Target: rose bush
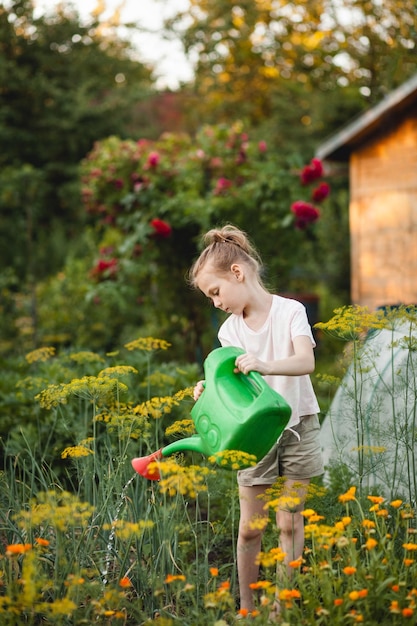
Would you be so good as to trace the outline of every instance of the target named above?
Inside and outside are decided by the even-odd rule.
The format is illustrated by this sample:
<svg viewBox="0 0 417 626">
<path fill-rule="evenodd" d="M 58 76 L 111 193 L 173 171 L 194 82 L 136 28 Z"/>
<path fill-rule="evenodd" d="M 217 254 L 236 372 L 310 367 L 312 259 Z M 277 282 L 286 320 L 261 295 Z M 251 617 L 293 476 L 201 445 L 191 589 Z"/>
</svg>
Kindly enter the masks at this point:
<svg viewBox="0 0 417 626">
<path fill-rule="evenodd" d="M 311 245 L 309 236 L 319 215 L 317 208 L 303 201 L 296 202 L 306 185 L 319 181 L 323 174 L 322 163 L 315 158 L 304 168 L 294 157 L 289 158 L 270 151 L 265 140 L 251 140 L 240 123 L 231 126 L 204 127 L 194 139 L 184 135 L 165 134 L 158 141 L 140 140 L 127 140 L 111 137 L 98 143 L 82 163 L 83 201 L 86 210 L 97 226 L 99 234 L 98 253 L 91 274 L 93 299 L 100 304 L 117 282 L 126 289 L 120 290 L 120 298 L 139 305 L 138 320 L 147 327 L 147 332 L 163 334 L 166 328 L 183 338 L 194 353 L 196 349 L 205 350 L 200 340 L 205 330 L 213 337 L 213 327 L 207 321 L 198 296 L 186 288 L 183 277 L 198 252 L 199 236 L 212 226 L 230 222 L 247 231 L 261 251 L 271 275 L 272 288 L 283 291 L 291 289 L 291 270 L 300 257 L 300 247 Z M 330 190 L 322 180 L 311 196 L 315 202 L 324 200 Z M 103 256 L 103 250 L 112 251 Z"/>
</svg>

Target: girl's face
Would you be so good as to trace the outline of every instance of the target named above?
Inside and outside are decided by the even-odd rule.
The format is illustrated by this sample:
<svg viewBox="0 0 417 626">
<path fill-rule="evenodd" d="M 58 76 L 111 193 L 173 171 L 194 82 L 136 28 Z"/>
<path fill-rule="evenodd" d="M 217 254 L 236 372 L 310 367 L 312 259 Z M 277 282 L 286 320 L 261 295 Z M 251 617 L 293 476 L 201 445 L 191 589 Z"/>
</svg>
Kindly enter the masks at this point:
<svg viewBox="0 0 417 626">
<path fill-rule="evenodd" d="M 220 273 L 214 270 L 213 265 L 207 262 L 200 271 L 197 277 L 197 287 L 212 301 L 214 306 L 229 314 L 232 313 L 238 315 L 242 313 L 246 305 L 246 290 L 244 286 L 244 274 L 243 267 L 238 264 L 233 264 L 228 273 Z"/>
</svg>

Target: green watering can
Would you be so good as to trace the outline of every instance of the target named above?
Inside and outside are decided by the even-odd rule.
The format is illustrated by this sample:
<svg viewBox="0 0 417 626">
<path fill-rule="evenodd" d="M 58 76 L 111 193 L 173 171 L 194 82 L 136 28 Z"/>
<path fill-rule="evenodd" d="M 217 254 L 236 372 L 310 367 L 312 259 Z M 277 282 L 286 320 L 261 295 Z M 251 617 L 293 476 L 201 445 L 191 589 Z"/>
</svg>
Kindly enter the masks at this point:
<svg viewBox="0 0 417 626">
<path fill-rule="evenodd" d="M 134 470 L 144 477 L 153 480 L 161 479 L 158 470 L 154 467 L 149 470 L 148 465 L 174 453 L 187 450 L 195 451 L 207 456 L 214 455 L 227 450 L 235 450 L 254 455 L 257 461 L 263 458 L 283 432 L 291 416 L 291 408 L 283 398 L 268 385 L 259 373 L 251 372 L 247 375 L 234 372 L 236 357 L 245 352 L 241 349 L 234 347 L 222 347 L 214 350 L 208 355 L 204 363 L 205 381 L 205 389 L 196 402 L 191 412 L 197 434 L 174 442 L 147 456 L 133 459 L 132 464 Z"/>
</svg>

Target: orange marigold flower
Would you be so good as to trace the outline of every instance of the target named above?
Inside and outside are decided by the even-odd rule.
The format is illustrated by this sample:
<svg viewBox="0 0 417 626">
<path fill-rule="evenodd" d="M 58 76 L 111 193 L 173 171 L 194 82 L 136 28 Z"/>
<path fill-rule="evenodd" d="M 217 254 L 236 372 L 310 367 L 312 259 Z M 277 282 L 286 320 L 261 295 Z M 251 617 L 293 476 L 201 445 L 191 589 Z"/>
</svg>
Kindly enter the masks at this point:
<svg viewBox="0 0 417 626">
<path fill-rule="evenodd" d="M 185 581 L 186 579 L 187 578 L 183 575 L 176 575 L 168 574 L 164 582 L 167 584 L 169 584 L 176 581 Z"/>
<path fill-rule="evenodd" d="M 411 566 L 414 562 L 414 559 L 404 558 L 403 562 L 406 567 L 407 567 Z"/>
<path fill-rule="evenodd" d="M 222 590 L 229 590 L 230 588 L 230 583 L 229 581 L 225 581 L 221 583 L 220 582 L 219 589 Z"/>
<path fill-rule="evenodd" d="M 219 571 L 217 567 L 211 567 L 209 571 L 210 571 L 210 575 L 213 577 L 217 577 L 219 573 Z"/>
<path fill-rule="evenodd" d="M 367 497 L 372 503 L 377 504 L 382 504 L 384 501 L 386 499 L 380 496 L 376 496 L 368 495 Z"/>
<path fill-rule="evenodd" d="M 405 548 L 407 550 L 412 551 L 417 550 L 417 544 L 413 543 L 405 543 L 404 545 L 403 543 L 403 548 Z"/>
<path fill-rule="evenodd" d="M 254 583 L 250 583 L 249 586 L 250 588 L 255 590 L 258 589 L 265 589 L 269 588 L 272 584 L 272 582 L 263 580 L 265 581 L 258 581 Z"/>
<path fill-rule="evenodd" d="M 126 575 L 125 577 L 121 578 L 119 582 L 119 586 L 123 588 L 127 588 L 132 587 L 132 584 L 130 580 Z"/>
<path fill-rule="evenodd" d="M 375 528 L 376 525 L 374 521 L 373 520 L 365 519 L 362 521 L 362 525 L 364 528 L 371 529 Z"/>
<path fill-rule="evenodd" d="M 356 573 L 357 569 L 356 567 L 352 566 L 345 566 L 342 571 L 347 575 L 352 575 Z"/>
<path fill-rule="evenodd" d="M 252 618 L 256 618 L 260 614 L 259 610 L 255 609 L 253 610 L 252 610 L 250 614 Z"/>
<path fill-rule="evenodd" d="M 391 613 L 400 613 L 399 604 L 399 602 L 395 600 L 394 599 L 391 603 L 390 608 L 391 609 L 389 609 Z"/>
<path fill-rule="evenodd" d="M 302 565 L 303 561 L 302 557 L 299 557 L 298 559 L 288 562 L 288 566 L 295 569 L 295 568 L 299 568 Z"/>
<path fill-rule="evenodd" d="M 398 508 L 402 505 L 403 501 L 399 499 L 398 499 L 391 502 L 390 501 L 390 505 L 394 508 Z"/>
<path fill-rule="evenodd" d="M 238 614 L 245 618 L 246 617 L 248 616 L 249 612 L 250 611 L 246 608 L 241 608 L 238 612 Z"/>
<path fill-rule="evenodd" d="M 404 617 L 408 618 L 413 616 L 414 612 L 412 608 L 410 607 L 406 607 L 402 609 L 402 613 L 403 617 Z"/>
<path fill-rule="evenodd" d="M 45 538 L 37 537 L 39 538 L 35 538 L 35 542 L 38 546 L 45 547 L 49 546 L 50 543 L 49 540 L 43 539 Z"/>
<path fill-rule="evenodd" d="M 338 498 L 339 502 L 344 503 L 355 500 L 356 487 L 352 486 L 354 487 L 350 487 L 348 491 L 343 494 L 339 495 Z"/>
<path fill-rule="evenodd" d="M 288 600 L 301 598 L 301 594 L 299 590 L 293 589 L 283 589 L 279 591 L 279 599 L 284 601 L 288 601 Z"/>
<path fill-rule="evenodd" d="M 393 585 L 391 587 L 392 591 L 397 592 L 398 592 L 400 588 L 398 584 Z"/>
<path fill-rule="evenodd" d="M 367 550 L 371 550 L 375 548 L 378 544 L 378 543 L 375 539 L 371 538 L 368 538 L 364 545 Z"/>
<path fill-rule="evenodd" d="M 17 544 L 11 544 L 6 546 L 6 554 L 7 556 L 18 555 L 23 554 L 31 549 L 32 549 L 32 544 L 25 544 L 19 543 Z"/>
</svg>

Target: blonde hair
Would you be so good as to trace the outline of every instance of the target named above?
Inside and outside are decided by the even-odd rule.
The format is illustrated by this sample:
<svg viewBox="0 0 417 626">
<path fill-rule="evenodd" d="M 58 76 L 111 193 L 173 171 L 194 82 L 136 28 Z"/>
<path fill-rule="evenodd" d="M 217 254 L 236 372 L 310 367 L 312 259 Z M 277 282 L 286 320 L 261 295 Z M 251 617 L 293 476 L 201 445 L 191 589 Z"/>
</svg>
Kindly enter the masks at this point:
<svg viewBox="0 0 417 626">
<path fill-rule="evenodd" d="M 205 247 L 190 269 L 188 278 L 190 283 L 193 287 L 197 287 L 197 279 L 198 275 L 205 265 L 210 262 L 216 272 L 223 273 L 228 273 L 233 263 L 244 263 L 250 267 L 254 272 L 259 282 L 262 284 L 261 275 L 262 265 L 262 261 L 259 254 L 250 241 L 246 233 L 230 224 L 222 227 L 212 229 L 203 236 L 202 240 Z"/>
</svg>

